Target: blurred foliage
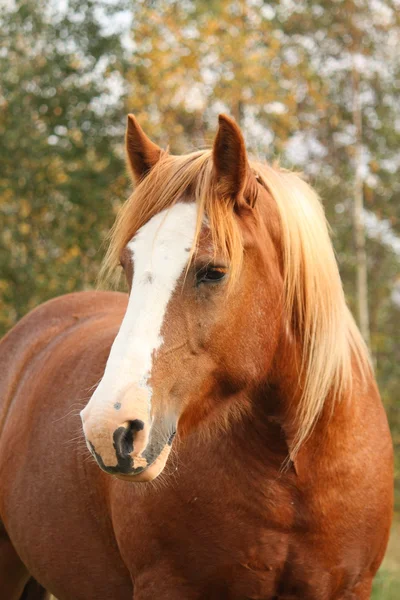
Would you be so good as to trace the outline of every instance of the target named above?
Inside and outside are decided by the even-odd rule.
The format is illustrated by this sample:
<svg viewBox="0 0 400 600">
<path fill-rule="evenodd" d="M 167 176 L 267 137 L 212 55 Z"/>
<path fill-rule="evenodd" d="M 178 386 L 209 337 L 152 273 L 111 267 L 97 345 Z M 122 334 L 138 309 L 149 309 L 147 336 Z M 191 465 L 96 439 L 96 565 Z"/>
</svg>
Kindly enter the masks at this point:
<svg viewBox="0 0 400 600">
<path fill-rule="evenodd" d="M 125 195 L 127 184 L 121 150 L 123 102 L 110 102 L 110 86 L 115 75 L 120 76 L 121 44 L 119 36 L 103 35 L 101 26 L 95 19 L 93 6 L 102 3 L 70 1 L 67 14 L 52 13 L 46 1 L 26 0 L 15 4 L 11 10 L 3 5 L 0 17 L 0 71 L 1 75 L 0 116 L 0 196 L 1 226 L 0 289 L 2 300 L 0 324 L 3 331 L 34 306 L 53 296 L 93 285 L 100 260 L 99 246 L 111 222 L 113 202 Z"/>
<path fill-rule="evenodd" d="M 400 81 L 400 29 L 398 0 L 320 0 L 316 1 L 210 0 L 69 0 L 62 4 L 41 0 L 15 0 L 0 7 L 0 220 L 0 328 L 3 333 L 31 308 L 52 296 L 94 286 L 102 254 L 101 244 L 130 185 L 124 168 L 123 139 L 126 112 L 134 112 L 148 133 L 163 146 L 179 153 L 211 144 L 219 111 L 229 112 L 241 123 L 252 154 L 302 169 L 322 195 L 334 236 L 334 243 L 348 300 L 354 311 L 355 259 L 351 219 L 354 177 L 353 72 L 359 74 L 363 124 L 364 195 L 366 212 L 371 342 L 380 389 L 388 413 L 396 449 L 397 508 L 400 508 L 400 343 L 399 334 L 400 280 L 399 276 L 400 192 L 399 170 L 400 108 L 398 100 Z"/>
<path fill-rule="evenodd" d="M 378 572 L 378 573 L 376 578 L 374 582 L 373 593 L 371 597 L 372 600 L 398 600 L 400 585 L 400 581 L 398 575 L 395 573 L 388 572 L 383 569 Z"/>
</svg>

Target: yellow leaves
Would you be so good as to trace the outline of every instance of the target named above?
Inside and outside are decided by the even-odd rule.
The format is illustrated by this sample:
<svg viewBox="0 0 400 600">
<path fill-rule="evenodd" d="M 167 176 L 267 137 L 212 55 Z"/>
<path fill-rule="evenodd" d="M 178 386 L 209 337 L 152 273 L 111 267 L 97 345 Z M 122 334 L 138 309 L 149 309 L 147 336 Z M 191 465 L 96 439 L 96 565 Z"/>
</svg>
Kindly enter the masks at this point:
<svg viewBox="0 0 400 600">
<path fill-rule="evenodd" d="M 59 172 L 57 176 L 57 182 L 60 183 L 65 183 L 68 179 L 68 178 L 65 172 Z"/>
<path fill-rule="evenodd" d="M 2 192 L 0 196 L 0 205 L 2 204 L 6 205 L 11 201 L 12 201 L 14 194 L 14 192 L 10 186 L 9 188 L 2 190 Z"/>
<path fill-rule="evenodd" d="M 371 160 L 369 164 L 369 166 L 371 170 L 373 173 L 377 173 L 380 169 L 380 167 L 379 163 L 375 160 Z"/>
<path fill-rule="evenodd" d="M 81 67 L 81 61 L 76 57 L 74 57 L 70 62 L 70 68 L 74 70 L 79 70 Z"/>
<path fill-rule="evenodd" d="M 329 120 L 330 124 L 333 128 L 336 128 L 339 124 L 339 118 L 337 114 L 335 114 L 331 116 Z"/>
<path fill-rule="evenodd" d="M 281 45 L 281 43 L 275 36 L 271 36 L 268 40 L 268 45 L 270 49 L 275 50 L 275 51 L 280 49 Z"/>
<path fill-rule="evenodd" d="M 47 60 L 46 56 L 42 55 L 39 55 L 36 60 L 37 62 L 37 66 L 41 68 L 45 66 L 47 61 Z"/>
<path fill-rule="evenodd" d="M 59 283 L 57 279 L 56 278 L 54 279 L 50 279 L 47 284 L 47 288 L 49 291 L 53 292 L 58 289 Z"/>
<path fill-rule="evenodd" d="M 52 182 L 59 183 L 66 183 L 67 177 L 65 166 L 60 156 L 53 154 L 47 165 L 47 173 L 43 174 L 43 181 L 47 176 Z M 37 175 L 36 180 L 41 180 Z"/>
<path fill-rule="evenodd" d="M 74 129 L 70 129 L 69 132 L 69 137 L 76 143 L 81 143 L 83 138 L 82 131 L 76 128 Z"/>
<path fill-rule="evenodd" d="M 71 258 L 75 258 L 76 257 L 80 254 L 80 250 L 78 246 L 76 245 L 69 250 L 69 255 Z"/>
<path fill-rule="evenodd" d="M 20 202 L 20 216 L 23 218 L 25 218 L 29 216 L 31 212 L 31 207 L 28 201 L 24 199 L 23 198 Z"/>
<path fill-rule="evenodd" d="M 66 251 L 63 255 L 61 259 L 61 262 L 65 264 L 70 262 L 76 258 L 80 255 L 80 249 L 78 245 L 74 245 Z"/>
<path fill-rule="evenodd" d="M 352 145 L 348 145 L 350 146 L 347 146 L 346 150 L 349 156 L 353 158 L 355 155 L 355 147 Z"/>
<path fill-rule="evenodd" d="M 23 235 L 26 235 L 30 233 L 31 229 L 31 227 L 29 223 L 23 222 L 24 223 L 20 223 L 18 227 L 19 232 Z"/>
<path fill-rule="evenodd" d="M 2 231 L 2 240 L 5 246 L 9 249 L 12 244 L 12 234 L 10 230 L 11 229 L 7 229 Z"/>
<path fill-rule="evenodd" d="M 92 167 L 93 171 L 94 171 L 99 173 L 106 170 L 110 162 L 108 157 L 99 158 L 99 157 L 95 150 L 91 148 L 88 152 L 88 158 Z"/>
</svg>

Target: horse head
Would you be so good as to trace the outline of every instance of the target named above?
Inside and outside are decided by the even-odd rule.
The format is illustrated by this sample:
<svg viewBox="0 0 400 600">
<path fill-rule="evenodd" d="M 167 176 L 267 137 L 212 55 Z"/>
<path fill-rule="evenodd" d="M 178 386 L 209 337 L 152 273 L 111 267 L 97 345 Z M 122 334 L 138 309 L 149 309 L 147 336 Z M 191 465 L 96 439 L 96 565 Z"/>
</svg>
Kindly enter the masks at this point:
<svg viewBox="0 0 400 600">
<path fill-rule="evenodd" d="M 267 391 L 274 385 L 278 391 L 270 402 L 278 404 L 290 454 L 293 458 L 321 415 L 328 398 L 332 402 L 352 384 L 352 354 L 363 369 L 367 352 L 348 311 L 322 207 L 316 194 L 298 175 L 248 160 L 241 129 L 229 117 L 221 115 L 213 149 L 182 156 L 171 156 L 149 140 L 133 116 L 129 116 L 126 140 L 128 163 L 137 187 L 117 217 L 104 267 L 106 273 L 121 263 L 130 289 L 128 307 L 110 353 L 103 377 L 81 416 L 88 446 L 103 470 L 137 481 L 153 479 L 163 470 L 175 438 L 182 440 L 193 431 L 226 428 L 253 410 L 255 400 L 272 396 Z"/>
</svg>

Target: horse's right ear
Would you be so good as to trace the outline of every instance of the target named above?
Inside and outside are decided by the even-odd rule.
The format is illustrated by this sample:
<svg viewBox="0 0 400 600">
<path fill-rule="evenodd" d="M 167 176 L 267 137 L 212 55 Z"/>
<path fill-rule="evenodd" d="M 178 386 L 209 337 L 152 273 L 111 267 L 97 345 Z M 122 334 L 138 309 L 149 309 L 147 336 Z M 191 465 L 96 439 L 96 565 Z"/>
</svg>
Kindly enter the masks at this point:
<svg viewBox="0 0 400 600">
<path fill-rule="evenodd" d="M 141 181 L 158 161 L 161 155 L 162 150 L 148 138 L 133 115 L 129 114 L 127 119 L 126 142 L 126 150 L 128 166 L 136 183 Z"/>
<path fill-rule="evenodd" d="M 222 114 L 219 117 L 219 128 L 214 142 L 213 151 L 213 157 L 214 171 L 218 182 L 218 186 L 222 197 L 231 201 L 237 206 L 248 206 L 253 207 L 257 196 L 257 183 L 251 170 L 248 162 L 244 139 L 241 130 L 234 120 L 226 115 Z"/>
</svg>

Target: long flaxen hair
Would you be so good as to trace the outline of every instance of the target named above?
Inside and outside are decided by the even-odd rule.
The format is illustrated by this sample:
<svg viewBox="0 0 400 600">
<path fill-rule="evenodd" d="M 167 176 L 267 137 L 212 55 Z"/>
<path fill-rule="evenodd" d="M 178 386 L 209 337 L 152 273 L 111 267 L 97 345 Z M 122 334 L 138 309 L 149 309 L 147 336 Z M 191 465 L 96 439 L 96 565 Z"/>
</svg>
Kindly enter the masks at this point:
<svg viewBox="0 0 400 600">
<path fill-rule="evenodd" d="M 284 263 L 284 302 L 288 322 L 296 323 L 302 355 L 298 378 L 304 383 L 297 411 L 296 435 L 291 448 L 291 457 L 294 457 L 311 432 L 319 417 L 329 396 L 336 400 L 351 392 L 354 364 L 358 365 L 358 374 L 362 379 L 369 368 L 369 355 L 365 344 L 347 306 L 322 205 L 316 193 L 298 174 L 262 163 L 250 161 L 250 166 L 260 183 L 268 189 L 277 204 L 281 226 Z M 171 206 L 189 192 L 198 205 L 197 229 L 191 256 L 194 255 L 204 216 L 207 216 L 215 247 L 224 253 L 230 265 L 229 288 L 233 287 L 240 273 L 243 257 L 243 243 L 232 203 L 215 200 L 220 191 L 213 175 L 212 150 L 204 150 L 181 156 L 174 156 L 164 153 L 148 175 L 140 183 L 120 211 L 109 236 L 109 246 L 102 267 L 100 276 L 103 280 L 112 278 L 119 263 L 122 250 L 139 229 L 156 214 Z"/>
</svg>

